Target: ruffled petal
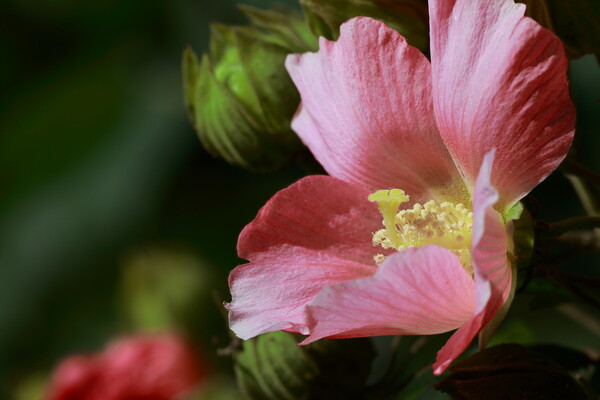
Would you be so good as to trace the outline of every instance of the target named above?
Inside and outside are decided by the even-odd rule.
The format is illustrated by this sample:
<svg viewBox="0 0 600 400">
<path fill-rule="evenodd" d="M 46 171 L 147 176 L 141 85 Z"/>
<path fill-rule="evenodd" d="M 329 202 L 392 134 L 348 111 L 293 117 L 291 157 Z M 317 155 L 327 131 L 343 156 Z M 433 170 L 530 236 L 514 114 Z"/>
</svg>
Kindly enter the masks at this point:
<svg viewBox="0 0 600 400">
<path fill-rule="evenodd" d="M 417 248 L 411 248 L 393 254 L 386 259 L 373 276 L 337 284 L 324 288 L 307 308 L 311 325 L 310 336 L 302 344 L 306 344 L 324 337 L 357 337 L 383 335 L 437 334 L 455 329 L 460 326 L 473 315 L 475 308 L 475 284 L 458 259 L 451 251 L 436 245 L 430 245 Z"/>
<path fill-rule="evenodd" d="M 566 155 L 574 135 L 575 109 L 569 97 L 566 73 L 568 65 L 561 42 L 555 35 L 524 15 L 525 5 L 515 3 L 511 0 L 429 0 L 434 107 L 440 133 L 469 186 L 473 186 L 484 155 L 493 148 L 497 148 L 495 165 L 490 181 L 500 194 L 498 209 L 505 210 L 519 200 L 553 171 Z"/>
<path fill-rule="evenodd" d="M 228 306 L 231 329 L 241 338 L 246 339 L 269 331 L 286 330 L 308 334 L 304 311 L 305 305 L 311 301 L 323 287 L 340 282 L 370 275 L 377 269 L 373 257 L 378 251 L 372 245 L 372 233 L 381 228 L 381 217 L 376 205 L 368 201 L 369 190 L 326 176 L 310 176 L 277 193 L 261 210 L 256 218 L 241 233 L 238 244 L 238 254 L 251 262 L 234 268 L 229 279 L 232 301 Z"/>
<path fill-rule="evenodd" d="M 472 259 L 476 289 L 476 311 L 472 318 L 458 329 L 438 353 L 436 361 L 433 366 L 435 374 L 440 374 L 466 349 L 473 339 L 494 316 L 508 298 L 510 291 L 512 278 L 512 272 L 507 256 L 508 242 L 506 227 L 499 213 L 493 207 L 499 199 L 498 193 L 490 183 L 490 178 L 494 161 L 494 150 L 484 156 L 484 158 L 475 187 L 473 202 L 473 216 Z"/>
<path fill-rule="evenodd" d="M 465 187 L 437 131 L 431 97 L 431 69 L 428 60 L 416 49 L 410 46 L 400 34 L 380 22 L 364 17 L 352 19 L 342 25 L 340 37 L 336 43 L 321 39 L 319 52 L 288 56 L 286 66 L 301 95 L 302 103 L 292 123 L 293 128 L 330 175 L 365 186 L 371 189 L 401 188 L 416 199 L 434 197 L 423 194 L 434 190 L 443 191 L 450 183 Z"/>
</svg>

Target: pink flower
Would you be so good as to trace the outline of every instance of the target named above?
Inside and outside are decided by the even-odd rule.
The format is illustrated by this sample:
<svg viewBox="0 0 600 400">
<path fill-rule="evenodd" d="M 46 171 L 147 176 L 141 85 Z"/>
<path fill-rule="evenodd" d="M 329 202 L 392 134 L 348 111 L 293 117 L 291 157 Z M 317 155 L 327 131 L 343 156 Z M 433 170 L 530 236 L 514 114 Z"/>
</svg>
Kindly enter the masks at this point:
<svg viewBox="0 0 600 400">
<path fill-rule="evenodd" d="M 191 390 L 204 377 L 205 372 L 192 351 L 179 337 L 168 335 L 148 335 L 123 338 L 112 343 L 101 353 L 89 356 L 73 356 L 61 362 L 54 373 L 47 398 L 49 400 L 128 400 L 132 399 L 157 400 L 172 400 L 180 398 Z"/>
<path fill-rule="evenodd" d="M 343 25 L 337 43 L 321 39 L 319 52 L 288 56 L 286 66 L 301 95 L 302 103 L 291 125 L 331 176 L 308 176 L 276 194 L 241 233 L 237 253 L 250 262 L 234 269 L 229 277 L 233 301 L 228 305 L 231 329 L 243 340 L 270 331 L 283 330 L 309 335 L 303 344 L 321 339 L 388 335 L 435 334 L 458 329 L 438 353 L 433 372 L 440 375 L 480 331 L 483 345 L 509 306 L 514 280 L 511 264 L 512 238 L 506 212 L 559 165 L 572 142 L 575 118 L 566 77 L 567 62 L 560 39 L 524 15 L 525 6 L 509 0 L 430 0 L 431 63 L 399 34 L 383 24 L 368 18 L 354 18 Z"/>
</svg>

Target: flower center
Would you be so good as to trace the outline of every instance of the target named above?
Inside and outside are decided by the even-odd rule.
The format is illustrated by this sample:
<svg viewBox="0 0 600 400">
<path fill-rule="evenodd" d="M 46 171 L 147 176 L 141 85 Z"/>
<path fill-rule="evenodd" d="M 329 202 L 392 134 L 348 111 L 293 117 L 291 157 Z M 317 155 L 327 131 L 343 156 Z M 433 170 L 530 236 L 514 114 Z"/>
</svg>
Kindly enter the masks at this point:
<svg viewBox="0 0 600 400">
<path fill-rule="evenodd" d="M 398 211 L 399 205 L 409 201 L 409 197 L 400 188 L 390 190 L 379 190 L 368 197 L 369 201 L 378 203 L 383 219 L 383 224 L 385 228 L 373 233 L 373 246 L 380 246 L 385 249 L 395 249 L 399 251 L 411 247 L 417 247 L 429 244 L 435 244 L 447 248 L 456 254 L 467 272 L 472 273 L 472 269 L 470 251 L 472 223 L 472 212 L 461 203 L 443 202 L 439 203 L 434 200 L 430 200 L 424 204 L 415 203 L 412 208 Z M 385 259 L 384 255 L 376 254 L 375 261 L 379 264 Z"/>
</svg>

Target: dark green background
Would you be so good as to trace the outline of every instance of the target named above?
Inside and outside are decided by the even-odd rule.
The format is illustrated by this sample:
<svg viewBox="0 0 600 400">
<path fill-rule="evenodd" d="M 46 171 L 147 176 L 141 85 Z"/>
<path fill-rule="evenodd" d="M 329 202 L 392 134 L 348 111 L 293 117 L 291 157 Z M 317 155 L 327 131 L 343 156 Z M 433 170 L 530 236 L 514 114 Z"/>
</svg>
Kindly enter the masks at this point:
<svg viewBox="0 0 600 400">
<path fill-rule="evenodd" d="M 234 249 L 238 233 L 273 192 L 296 179 L 300 172 L 293 170 L 267 176 L 255 176 L 206 155 L 186 117 L 182 99 L 180 64 L 182 49 L 189 43 L 199 54 L 207 50 L 209 22 L 246 23 L 233 1 L 180 0 L 74 1 L 6 0 L 0 8 L 0 248 L 0 398 L 5 398 L 11 386 L 34 371 L 45 372 L 65 354 L 100 349 L 111 337 L 131 331 L 132 325 L 124 314 L 119 292 L 122 270 L 132 254 L 159 249 L 174 249 L 197 257 L 199 268 L 209 269 L 209 291 L 216 290 L 220 299 L 229 300 L 226 279 L 229 270 L 240 262 Z M 207 301 L 207 312 L 198 311 L 200 330 L 208 358 L 214 358 L 214 348 L 227 346 L 227 329 L 217 302 Z M 246 3 L 266 8 L 270 2 L 254 0 Z"/>
</svg>

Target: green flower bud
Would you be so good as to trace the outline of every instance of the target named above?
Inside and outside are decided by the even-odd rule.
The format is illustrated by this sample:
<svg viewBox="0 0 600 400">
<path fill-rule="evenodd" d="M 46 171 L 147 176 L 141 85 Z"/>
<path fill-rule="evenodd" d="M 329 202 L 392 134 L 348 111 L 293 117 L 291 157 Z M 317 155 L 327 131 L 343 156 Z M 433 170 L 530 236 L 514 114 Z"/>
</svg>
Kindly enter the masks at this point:
<svg viewBox="0 0 600 400">
<path fill-rule="evenodd" d="M 260 11 L 255 9 L 243 8 L 253 25 L 244 27 L 212 26 L 210 55 L 204 55 L 200 62 L 191 49 L 185 49 L 183 58 L 185 101 L 190 115 L 204 147 L 214 155 L 222 157 L 228 162 L 255 171 L 265 171 L 277 169 L 291 161 L 292 157 L 302 149 L 301 142 L 291 129 L 290 124 L 300 100 L 299 95 L 284 67 L 286 55 L 293 52 L 303 52 L 316 49 L 316 38 L 298 16 L 278 11 Z"/>
<path fill-rule="evenodd" d="M 428 13 L 426 0 L 300 0 L 301 4 L 308 18 L 311 28 L 316 35 L 325 37 L 331 40 L 337 39 L 339 35 L 339 28 L 342 23 L 355 16 L 367 16 L 382 21 L 402 34 L 410 44 L 425 52 L 428 48 Z"/>
<path fill-rule="evenodd" d="M 364 389 L 374 355 L 371 343 L 368 339 L 323 340 L 305 346 L 298 346 L 297 336 L 284 332 L 273 332 L 244 342 L 242 351 L 236 355 L 235 371 L 239 386 L 246 398 L 260 400 L 275 400 L 356 398 Z"/>
</svg>

